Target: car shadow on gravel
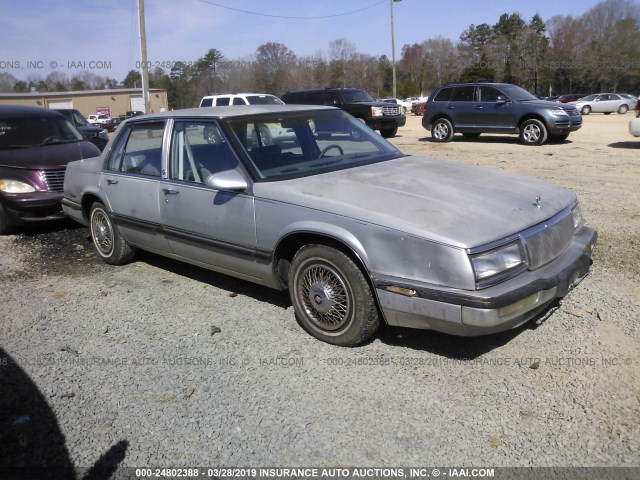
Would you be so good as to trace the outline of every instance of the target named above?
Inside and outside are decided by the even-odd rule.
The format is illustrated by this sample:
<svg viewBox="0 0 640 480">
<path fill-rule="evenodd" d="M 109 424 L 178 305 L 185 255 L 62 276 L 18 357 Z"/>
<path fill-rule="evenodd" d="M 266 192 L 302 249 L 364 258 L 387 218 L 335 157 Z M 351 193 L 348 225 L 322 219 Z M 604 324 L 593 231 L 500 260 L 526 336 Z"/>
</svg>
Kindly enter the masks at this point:
<svg viewBox="0 0 640 480">
<path fill-rule="evenodd" d="M 470 144 L 474 143 L 487 144 L 492 144 L 496 145 L 501 144 L 509 145 L 514 144 L 520 144 L 517 135 L 503 135 L 497 134 L 493 135 L 489 134 L 484 134 L 477 138 L 466 138 L 461 135 L 455 135 L 451 141 L 443 143 L 434 141 L 430 136 L 419 138 L 417 141 L 436 144 L 440 143 L 444 144 L 449 143 L 453 144 L 460 143 L 466 143 Z M 548 141 L 543 145 L 559 145 L 570 144 L 574 143 L 569 139 L 561 141 Z"/>
<path fill-rule="evenodd" d="M 612 148 L 631 149 L 640 149 L 640 140 L 636 140 L 638 141 L 629 141 L 615 142 L 608 145 L 608 146 Z"/>
<path fill-rule="evenodd" d="M 390 346 L 396 346 L 425 351 L 451 359 L 464 360 L 474 359 L 506 344 L 523 332 L 529 330 L 534 330 L 543 324 L 560 306 L 560 300 L 556 300 L 550 306 L 526 323 L 514 329 L 499 333 L 477 337 L 465 337 L 446 334 L 429 330 L 410 329 L 385 325 L 380 329 L 378 337 L 381 342 Z"/>
<path fill-rule="evenodd" d="M 46 479 L 55 480 L 109 480 L 125 458 L 129 443 L 125 440 L 119 441 L 103 454 L 91 468 L 78 468 L 73 465 L 66 444 L 66 440 L 53 410 L 36 384 L 17 362 L 4 349 L 0 347 L 0 430 L 0 477 L 4 480 Z"/>
<path fill-rule="evenodd" d="M 249 297 L 259 301 L 269 303 L 275 306 L 285 309 L 290 307 L 291 303 L 287 292 L 280 291 L 210 270 L 166 257 L 143 251 L 137 250 L 136 255 L 133 261 L 142 261 L 157 268 L 169 271 L 175 274 L 201 282 L 206 283 L 214 287 L 227 291 L 232 295 L 241 295 Z"/>
</svg>

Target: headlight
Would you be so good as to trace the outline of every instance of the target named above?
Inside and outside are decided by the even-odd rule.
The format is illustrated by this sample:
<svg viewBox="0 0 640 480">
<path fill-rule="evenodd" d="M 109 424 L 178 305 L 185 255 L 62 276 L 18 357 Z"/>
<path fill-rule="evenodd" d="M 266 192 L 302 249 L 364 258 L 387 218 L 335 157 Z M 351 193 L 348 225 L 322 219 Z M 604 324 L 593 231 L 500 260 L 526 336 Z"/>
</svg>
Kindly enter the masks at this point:
<svg viewBox="0 0 640 480">
<path fill-rule="evenodd" d="M 371 115 L 375 117 L 378 116 L 383 116 L 383 108 L 381 107 L 373 107 L 372 105 L 371 110 Z"/>
<path fill-rule="evenodd" d="M 489 278 L 525 265 L 525 261 L 522 254 L 519 242 L 515 242 L 488 252 L 481 253 L 471 256 L 471 258 L 477 282 L 481 282 Z"/>
<path fill-rule="evenodd" d="M 108 133 L 106 129 L 102 129 L 98 134 L 100 138 L 108 140 Z"/>
<path fill-rule="evenodd" d="M 574 229 L 577 230 L 582 226 L 584 222 L 580 205 L 578 202 L 573 208 L 571 212 L 573 219 Z"/>
<path fill-rule="evenodd" d="M 9 193 L 28 193 L 35 192 L 35 189 L 30 185 L 26 183 L 20 181 L 12 180 L 0 180 L 0 190 Z"/>
<path fill-rule="evenodd" d="M 548 109 L 548 113 L 553 116 L 559 116 L 568 115 L 568 114 L 565 110 L 561 109 Z"/>
</svg>

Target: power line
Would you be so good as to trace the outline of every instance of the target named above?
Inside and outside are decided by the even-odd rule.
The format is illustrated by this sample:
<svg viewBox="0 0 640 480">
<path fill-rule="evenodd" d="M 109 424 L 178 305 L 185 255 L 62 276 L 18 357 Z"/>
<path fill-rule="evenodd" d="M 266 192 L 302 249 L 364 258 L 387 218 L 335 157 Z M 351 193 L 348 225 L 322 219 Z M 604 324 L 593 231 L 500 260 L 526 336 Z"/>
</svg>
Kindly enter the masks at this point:
<svg viewBox="0 0 640 480">
<path fill-rule="evenodd" d="M 336 14 L 320 16 L 294 16 L 278 15 L 254 12 L 235 8 L 223 5 L 207 0 L 197 0 L 199 2 L 225 9 L 252 15 L 276 18 L 297 19 L 322 19 L 336 17 L 345 16 L 360 12 L 374 7 L 387 1 L 388 0 L 381 0 L 369 6 L 357 10 Z"/>
</svg>

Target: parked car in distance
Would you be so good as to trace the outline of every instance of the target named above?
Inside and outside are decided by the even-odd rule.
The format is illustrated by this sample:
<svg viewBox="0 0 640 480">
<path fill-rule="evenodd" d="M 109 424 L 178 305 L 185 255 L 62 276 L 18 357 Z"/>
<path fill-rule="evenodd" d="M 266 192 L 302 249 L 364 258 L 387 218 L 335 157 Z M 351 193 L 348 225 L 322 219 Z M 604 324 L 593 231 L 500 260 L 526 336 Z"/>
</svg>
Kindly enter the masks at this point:
<svg viewBox="0 0 640 480">
<path fill-rule="evenodd" d="M 73 123 L 73 124 L 84 136 L 101 150 L 103 150 L 107 144 L 109 139 L 107 129 L 96 124 L 90 124 L 86 118 L 76 109 L 54 109 L 63 115 Z"/>
<path fill-rule="evenodd" d="M 127 111 L 125 115 L 126 118 L 132 118 L 130 117 L 140 116 L 146 114 L 142 111 Z"/>
<path fill-rule="evenodd" d="M 100 151 L 92 144 L 61 114 L 53 110 L 35 107 L 0 105 L 0 234 L 6 234 L 12 227 L 30 223 L 64 218 L 60 202 L 62 195 L 64 174 L 67 162 L 100 155 Z"/>
<path fill-rule="evenodd" d="M 437 89 L 431 94 L 427 103 L 422 122 L 424 128 L 431 131 L 434 142 L 447 142 L 453 139 L 454 133 L 460 133 L 467 138 L 474 139 L 485 133 L 519 135 L 520 142 L 526 145 L 540 145 L 548 141 L 565 141 L 570 133 L 582 127 L 582 116 L 574 106 L 541 100 L 522 88 L 511 84 L 497 83 L 461 83 L 445 85 Z"/>
<path fill-rule="evenodd" d="M 558 97 L 553 101 L 560 103 L 565 103 L 574 102 L 586 96 L 586 94 L 566 94 Z"/>
<path fill-rule="evenodd" d="M 423 115 L 426 107 L 426 101 L 422 102 L 414 102 L 412 105 L 411 109 L 411 113 L 418 116 Z"/>
<path fill-rule="evenodd" d="M 406 124 L 406 118 L 402 111 L 402 107 L 396 104 L 377 101 L 364 91 L 356 88 L 322 88 L 318 89 L 295 90 L 287 92 L 281 97 L 285 104 L 321 105 L 332 106 L 340 108 L 361 121 L 374 130 L 378 130 L 383 137 L 390 138 L 397 134 L 398 128 Z M 356 129 L 352 133 L 357 136 L 360 130 Z"/>
<path fill-rule="evenodd" d="M 588 273 L 596 232 L 585 225 L 575 192 L 502 170 L 405 155 L 347 112 L 332 107 L 293 105 L 260 105 L 179 110 L 127 120 L 116 132 L 110 149 L 99 157 L 70 164 L 65 175 L 63 208 L 70 217 L 89 227 L 97 253 L 109 264 L 128 263 L 139 248 L 281 290 L 288 289 L 298 321 L 311 335 L 329 343 L 346 346 L 358 345 L 372 337 L 380 324 L 437 330 L 458 335 L 482 335 L 515 328 L 539 313 L 555 299 L 564 296 Z M 207 128 L 218 128 L 217 143 L 207 143 L 202 133 Z"/>
<path fill-rule="evenodd" d="M 106 115 L 102 114 L 90 114 L 86 119 L 88 123 L 94 125 L 103 127 L 110 119 L 110 117 Z"/>
<path fill-rule="evenodd" d="M 109 132 L 114 132 L 117 128 L 123 121 L 127 119 L 128 118 L 124 115 L 118 115 L 120 116 L 115 116 L 110 118 L 109 122 L 107 122 L 104 126 L 105 129 Z"/>
<path fill-rule="evenodd" d="M 239 105 L 250 105 L 273 104 L 283 104 L 284 102 L 274 95 L 258 93 L 235 93 L 233 94 L 229 94 L 211 95 L 203 97 L 200 103 L 200 107 Z"/>
<path fill-rule="evenodd" d="M 604 93 L 599 94 L 593 94 L 582 98 L 572 103 L 580 111 L 582 115 L 588 115 L 591 113 L 599 113 L 610 114 L 616 112 L 619 114 L 626 114 L 629 110 L 634 108 L 635 103 L 631 99 L 625 98 L 618 94 Z"/>
</svg>

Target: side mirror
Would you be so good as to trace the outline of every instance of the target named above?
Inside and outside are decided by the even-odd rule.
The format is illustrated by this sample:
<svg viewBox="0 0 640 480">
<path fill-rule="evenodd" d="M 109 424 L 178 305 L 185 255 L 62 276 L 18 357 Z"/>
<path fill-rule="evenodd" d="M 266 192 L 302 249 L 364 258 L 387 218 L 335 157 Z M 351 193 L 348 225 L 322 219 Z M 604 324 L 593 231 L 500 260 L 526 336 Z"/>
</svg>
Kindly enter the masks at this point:
<svg viewBox="0 0 640 480">
<path fill-rule="evenodd" d="M 506 97 L 499 95 L 496 100 L 496 103 L 500 104 L 504 104 L 508 102 L 507 101 Z"/>
<path fill-rule="evenodd" d="M 244 177 L 240 173 L 235 170 L 227 170 L 222 172 L 210 175 L 206 179 L 205 183 L 207 187 L 215 190 L 232 191 L 240 192 L 244 191 L 248 188 L 248 184 Z"/>
</svg>

